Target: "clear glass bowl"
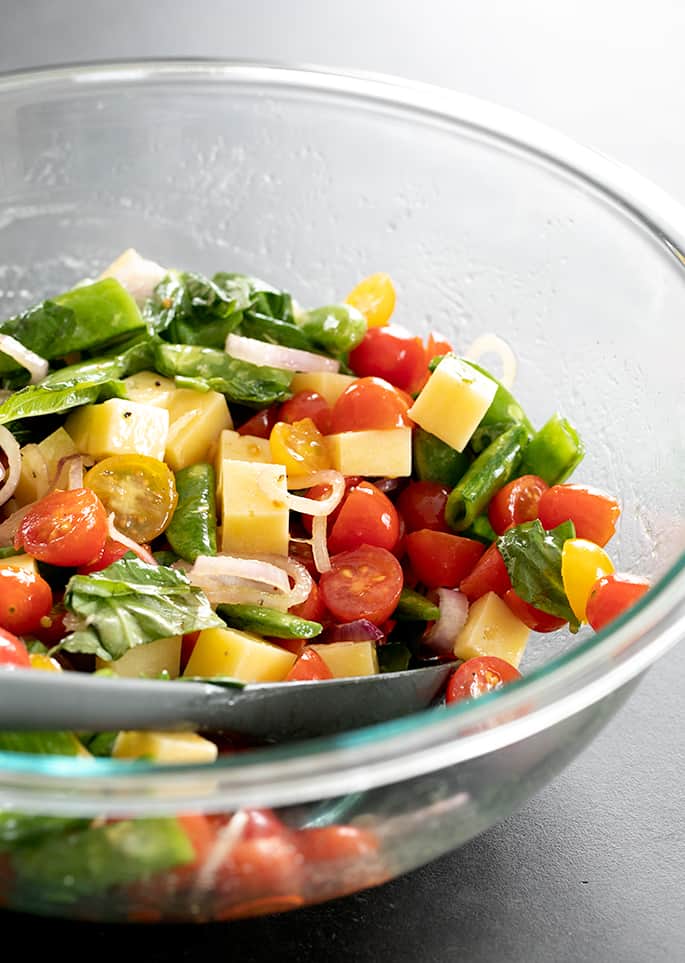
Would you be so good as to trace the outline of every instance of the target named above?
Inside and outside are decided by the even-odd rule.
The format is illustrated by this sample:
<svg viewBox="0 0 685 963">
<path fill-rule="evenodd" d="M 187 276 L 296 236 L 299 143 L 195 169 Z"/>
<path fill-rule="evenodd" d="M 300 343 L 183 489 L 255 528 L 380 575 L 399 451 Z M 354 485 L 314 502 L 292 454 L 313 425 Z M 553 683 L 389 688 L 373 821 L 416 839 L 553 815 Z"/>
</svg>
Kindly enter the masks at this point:
<svg viewBox="0 0 685 963">
<path fill-rule="evenodd" d="M 97 271 L 128 245 L 163 263 L 209 272 L 221 269 L 250 272 L 285 286 L 305 305 L 338 299 L 367 272 L 387 270 L 399 287 L 397 321 L 420 332 L 439 328 L 461 347 L 486 330 L 499 333 L 515 348 L 519 363 L 516 393 L 536 425 L 558 409 L 577 424 L 589 452 L 574 478 L 619 493 L 624 511 L 610 551 L 618 569 L 649 575 L 655 587 L 631 613 L 597 636 L 535 636 L 528 649 L 525 680 L 472 704 L 458 704 L 341 736 L 228 756 L 213 767 L 168 767 L 6 754 L 0 760 L 0 809 L 63 819 L 133 820 L 142 832 L 177 813 L 238 814 L 252 807 L 272 807 L 296 835 L 299 828 L 344 823 L 375 834 L 380 849 L 352 844 L 339 860 L 295 859 L 284 868 L 274 851 L 268 880 L 248 863 L 226 883 L 221 846 L 214 846 L 195 873 L 137 879 L 122 851 L 116 886 L 98 880 L 96 858 L 67 872 L 39 844 L 18 875 L 10 854 L 0 852 L 0 892 L 5 906 L 34 913 L 103 920 L 210 920 L 291 908 L 374 885 L 449 851 L 516 809 L 584 747 L 623 702 L 649 666 L 685 634 L 685 520 L 682 509 L 684 396 L 682 319 L 685 311 L 685 211 L 639 176 L 522 117 L 454 93 L 372 77 L 348 77 L 316 70 L 215 62 L 148 62 L 59 68 L 4 76 L 0 81 L 0 303 L 3 316 Z M 65 829 L 60 852 L 73 845 Z"/>
</svg>

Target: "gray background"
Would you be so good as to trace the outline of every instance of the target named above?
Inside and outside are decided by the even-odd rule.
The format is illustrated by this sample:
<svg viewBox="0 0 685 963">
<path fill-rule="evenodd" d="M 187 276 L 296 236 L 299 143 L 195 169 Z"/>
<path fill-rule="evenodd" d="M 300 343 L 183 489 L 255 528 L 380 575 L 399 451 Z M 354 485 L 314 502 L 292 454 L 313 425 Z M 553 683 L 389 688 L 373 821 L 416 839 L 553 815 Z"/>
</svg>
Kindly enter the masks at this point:
<svg viewBox="0 0 685 963">
<path fill-rule="evenodd" d="M 466 961 L 674 961 L 683 959 L 685 940 L 685 749 L 682 687 L 685 680 L 685 645 L 681 645 L 652 670 L 630 702 L 588 750 L 519 813 L 452 854 L 381 889 L 280 918 L 203 927 L 118 928 L 47 921 L 9 914 L 1 916 L 5 940 L 16 934 L 24 947 L 44 945 L 76 960 L 130 954 L 149 960 L 206 960 L 209 955 L 253 960 Z M 681 71 L 685 44 L 685 4 L 680 0 L 625 1 L 581 0 L 564 5 L 546 0 L 516 0 L 391 2 L 387 0 L 209 2 L 172 0 L 0 0 L 0 70 L 74 61 L 143 56 L 209 56 L 304 63 L 390 73 L 458 89 L 520 110 L 631 166 L 685 202 L 685 89 Z"/>
</svg>

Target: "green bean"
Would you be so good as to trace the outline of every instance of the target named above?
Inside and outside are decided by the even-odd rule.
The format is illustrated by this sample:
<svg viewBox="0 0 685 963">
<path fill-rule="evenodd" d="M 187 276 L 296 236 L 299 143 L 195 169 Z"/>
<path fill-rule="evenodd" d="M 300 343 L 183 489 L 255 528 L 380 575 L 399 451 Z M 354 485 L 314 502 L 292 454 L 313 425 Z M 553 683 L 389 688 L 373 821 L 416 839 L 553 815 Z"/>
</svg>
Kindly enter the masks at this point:
<svg viewBox="0 0 685 963">
<path fill-rule="evenodd" d="M 216 514 L 214 469 L 210 464 L 199 463 L 180 470 L 175 474 L 178 502 L 174 514 L 165 534 L 172 549 L 184 560 L 192 562 L 200 555 L 216 555 L 217 550 L 216 533 Z"/>
<path fill-rule="evenodd" d="M 496 383 L 498 387 L 492 402 L 481 420 L 479 427 L 502 425 L 523 424 L 527 430 L 529 436 L 534 435 L 534 430 L 522 407 L 509 390 L 503 385 L 487 369 L 463 357 L 461 360 Z"/>
<path fill-rule="evenodd" d="M 462 532 L 462 535 L 482 542 L 488 546 L 496 539 L 497 535 L 490 523 L 487 514 L 483 514 L 476 517 L 470 527 Z"/>
<path fill-rule="evenodd" d="M 289 613 L 257 605 L 237 604 L 220 604 L 217 609 L 217 613 L 229 626 L 258 634 L 277 638 L 296 639 L 313 638 L 321 633 L 323 627 L 320 623 L 303 619 Z"/>
<path fill-rule="evenodd" d="M 413 457 L 415 470 L 420 480 L 435 482 L 451 488 L 457 483 L 467 469 L 470 459 L 466 453 L 457 451 L 449 445 L 434 435 L 417 426 L 414 431 L 413 446 Z"/>
<path fill-rule="evenodd" d="M 408 669 L 412 656 L 412 654 L 408 647 L 402 644 L 397 644 L 391 643 L 378 647 L 378 660 L 381 673 L 396 672 Z"/>
<path fill-rule="evenodd" d="M 393 614 L 394 619 L 405 621 L 436 621 L 440 615 L 438 606 L 429 601 L 424 595 L 407 588 L 403 588 L 396 608 Z"/>
<path fill-rule="evenodd" d="M 576 430 L 568 420 L 555 413 L 535 435 L 527 446 L 520 468 L 520 474 L 533 474 L 539 476 L 549 485 L 559 484 L 569 477 L 584 456 L 584 446 Z"/>
<path fill-rule="evenodd" d="M 494 494 L 513 477 L 521 461 L 523 451 L 528 441 L 528 430 L 524 424 L 515 424 L 501 435 L 484 451 L 474 460 L 462 478 L 449 495 L 445 507 L 445 518 L 449 526 L 455 531 L 461 532 L 469 528 L 477 517 L 483 513 Z"/>
</svg>

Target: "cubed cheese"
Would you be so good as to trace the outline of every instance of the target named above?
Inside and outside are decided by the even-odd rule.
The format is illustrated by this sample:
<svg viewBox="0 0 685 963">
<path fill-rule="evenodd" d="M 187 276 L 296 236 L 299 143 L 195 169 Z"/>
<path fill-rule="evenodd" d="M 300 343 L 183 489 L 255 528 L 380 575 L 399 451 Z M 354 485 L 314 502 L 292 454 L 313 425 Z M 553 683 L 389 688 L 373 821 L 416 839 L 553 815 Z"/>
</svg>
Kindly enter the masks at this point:
<svg viewBox="0 0 685 963">
<path fill-rule="evenodd" d="M 372 477 L 402 477 L 411 475 L 412 465 L 412 430 L 409 426 L 382 430 L 370 430 L 350 431 L 326 436 L 334 468 L 346 475 L 360 475 Z"/>
<path fill-rule="evenodd" d="M 223 487 L 223 460 L 234 460 L 252 462 L 270 463 L 272 460 L 269 440 L 261 437 L 250 435 L 242 435 L 231 429 L 226 429 L 221 432 L 217 445 L 215 460 L 215 470 L 217 486 L 217 491 L 221 491 Z"/>
<path fill-rule="evenodd" d="M 376 645 L 374 641 L 360 641 L 356 642 L 339 642 L 324 644 L 316 644 L 309 647 L 315 650 L 326 664 L 335 678 L 375 675 L 379 673 Z"/>
<path fill-rule="evenodd" d="M 494 656 L 502 659 L 516 667 L 520 664 L 531 630 L 520 620 L 513 613 L 502 599 L 492 591 L 482 596 L 470 606 L 467 620 L 456 640 L 454 647 L 454 654 L 456 658 L 464 660 L 481 656 Z"/>
<path fill-rule="evenodd" d="M 221 549 L 223 553 L 242 556 L 261 554 L 287 555 L 289 539 L 289 511 L 287 503 L 286 470 L 282 465 L 266 464 L 225 459 L 223 463 L 223 485 L 221 495 L 222 534 Z"/>
<path fill-rule="evenodd" d="M 128 398 L 137 402 L 167 408 L 176 389 L 175 382 L 152 371 L 142 371 L 123 379 Z"/>
<path fill-rule="evenodd" d="M 446 357 L 435 370 L 409 410 L 409 415 L 415 423 L 458 451 L 463 451 L 489 407 L 497 390 L 497 384 L 492 380 L 457 358 Z"/>
<path fill-rule="evenodd" d="M 106 661 L 100 658 L 96 659 L 96 669 L 107 668 L 120 677 L 135 678 L 145 677 L 150 678 L 157 677 L 166 672 L 171 679 L 179 676 L 182 636 L 172 636 L 135 646 L 130 649 L 118 660 Z"/>
<path fill-rule="evenodd" d="M 325 398 L 332 407 L 342 393 L 355 379 L 354 377 L 334 372 L 308 372 L 294 374 L 290 387 L 291 391 L 295 394 L 301 391 L 315 391 Z"/>
<path fill-rule="evenodd" d="M 50 478 L 46 462 L 38 445 L 29 443 L 21 448 L 21 468 L 18 483 L 13 496 L 18 508 L 28 505 L 44 496 L 49 491 Z"/>
<path fill-rule="evenodd" d="M 222 431 L 232 428 L 232 421 L 226 400 L 223 394 L 213 391 L 203 392 L 186 389 L 179 389 L 174 392 L 169 401 L 169 428 L 164 458 L 169 466 L 176 471 L 201 461 L 208 460 Z"/>
<path fill-rule="evenodd" d="M 192 651 L 184 672 L 184 676 L 210 678 L 214 676 L 227 676 L 246 683 L 283 681 L 295 662 L 296 655 L 249 633 L 230 628 L 216 628 L 201 631 Z"/>
<path fill-rule="evenodd" d="M 169 414 L 167 410 L 155 406 L 122 399 L 111 399 L 103 403 L 84 406 L 71 413 L 66 420 L 65 427 L 78 450 L 99 460 L 115 454 L 141 454 L 163 460 L 169 427 Z"/>
<path fill-rule="evenodd" d="M 172 764 L 201 764 L 214 762 L 218 755 L 218 749 L 215 743 L 193 732 L 128 731 L 124 730 L 117 735 L 112 748 L 112 757 L 119 759 L 137 759 L 144 758 L 157 763 Z"/>
<path fill-rule="evenodd" d="M 11 568 L 20 570 L 38 576 L 39 572 L 35 559 L 31 555 L 25 554 L 10 556 L 0 560 L 0 568 Z"/>
</svg>

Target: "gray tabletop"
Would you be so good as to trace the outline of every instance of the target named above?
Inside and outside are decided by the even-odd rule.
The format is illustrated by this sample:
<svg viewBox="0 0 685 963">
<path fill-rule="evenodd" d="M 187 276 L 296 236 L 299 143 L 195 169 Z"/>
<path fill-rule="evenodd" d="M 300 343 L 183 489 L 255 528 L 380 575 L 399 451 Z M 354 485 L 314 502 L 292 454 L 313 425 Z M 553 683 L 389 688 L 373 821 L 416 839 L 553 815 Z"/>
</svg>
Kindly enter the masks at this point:
<svg viewBox="0 0 685 963">
<path fill-rule="evenodd" d="M 685 676 L 685 645 L 681 644 L 652 669 L 634 696 L 587 751 L 519 813 L 456 852 L 377 890 L 285 916 L 221 926 L 130 929 L 37 920 L 21 915 L 3 914 L 3 934 L 58 945 L 74 960 L 131 953 L 148 960 L 198 960 L 229 951 L 246 963 L 270 959 L 384 961 L 605 961 L 648 963 L 682 960 L 685 940 L 685 706 L 680 695 Z M 685 7 L 680 0 L 578 1 L 562 6 L 543 0 L 487 0 L 482 4 L 445 0 L 348 0 L 336 5 L 314 0 L 197 0 L 192 4 L 171 0 L 143 3 L 138 0 L 4 0 L 0 33 L 0 70 L 72 61 L 143 56 L 210 56 L 305 63 L 394 74 L 451 87 L 516 108 L 635 168 L 685 203 L 685 87 L 682 82 Z"/>
</svg>

